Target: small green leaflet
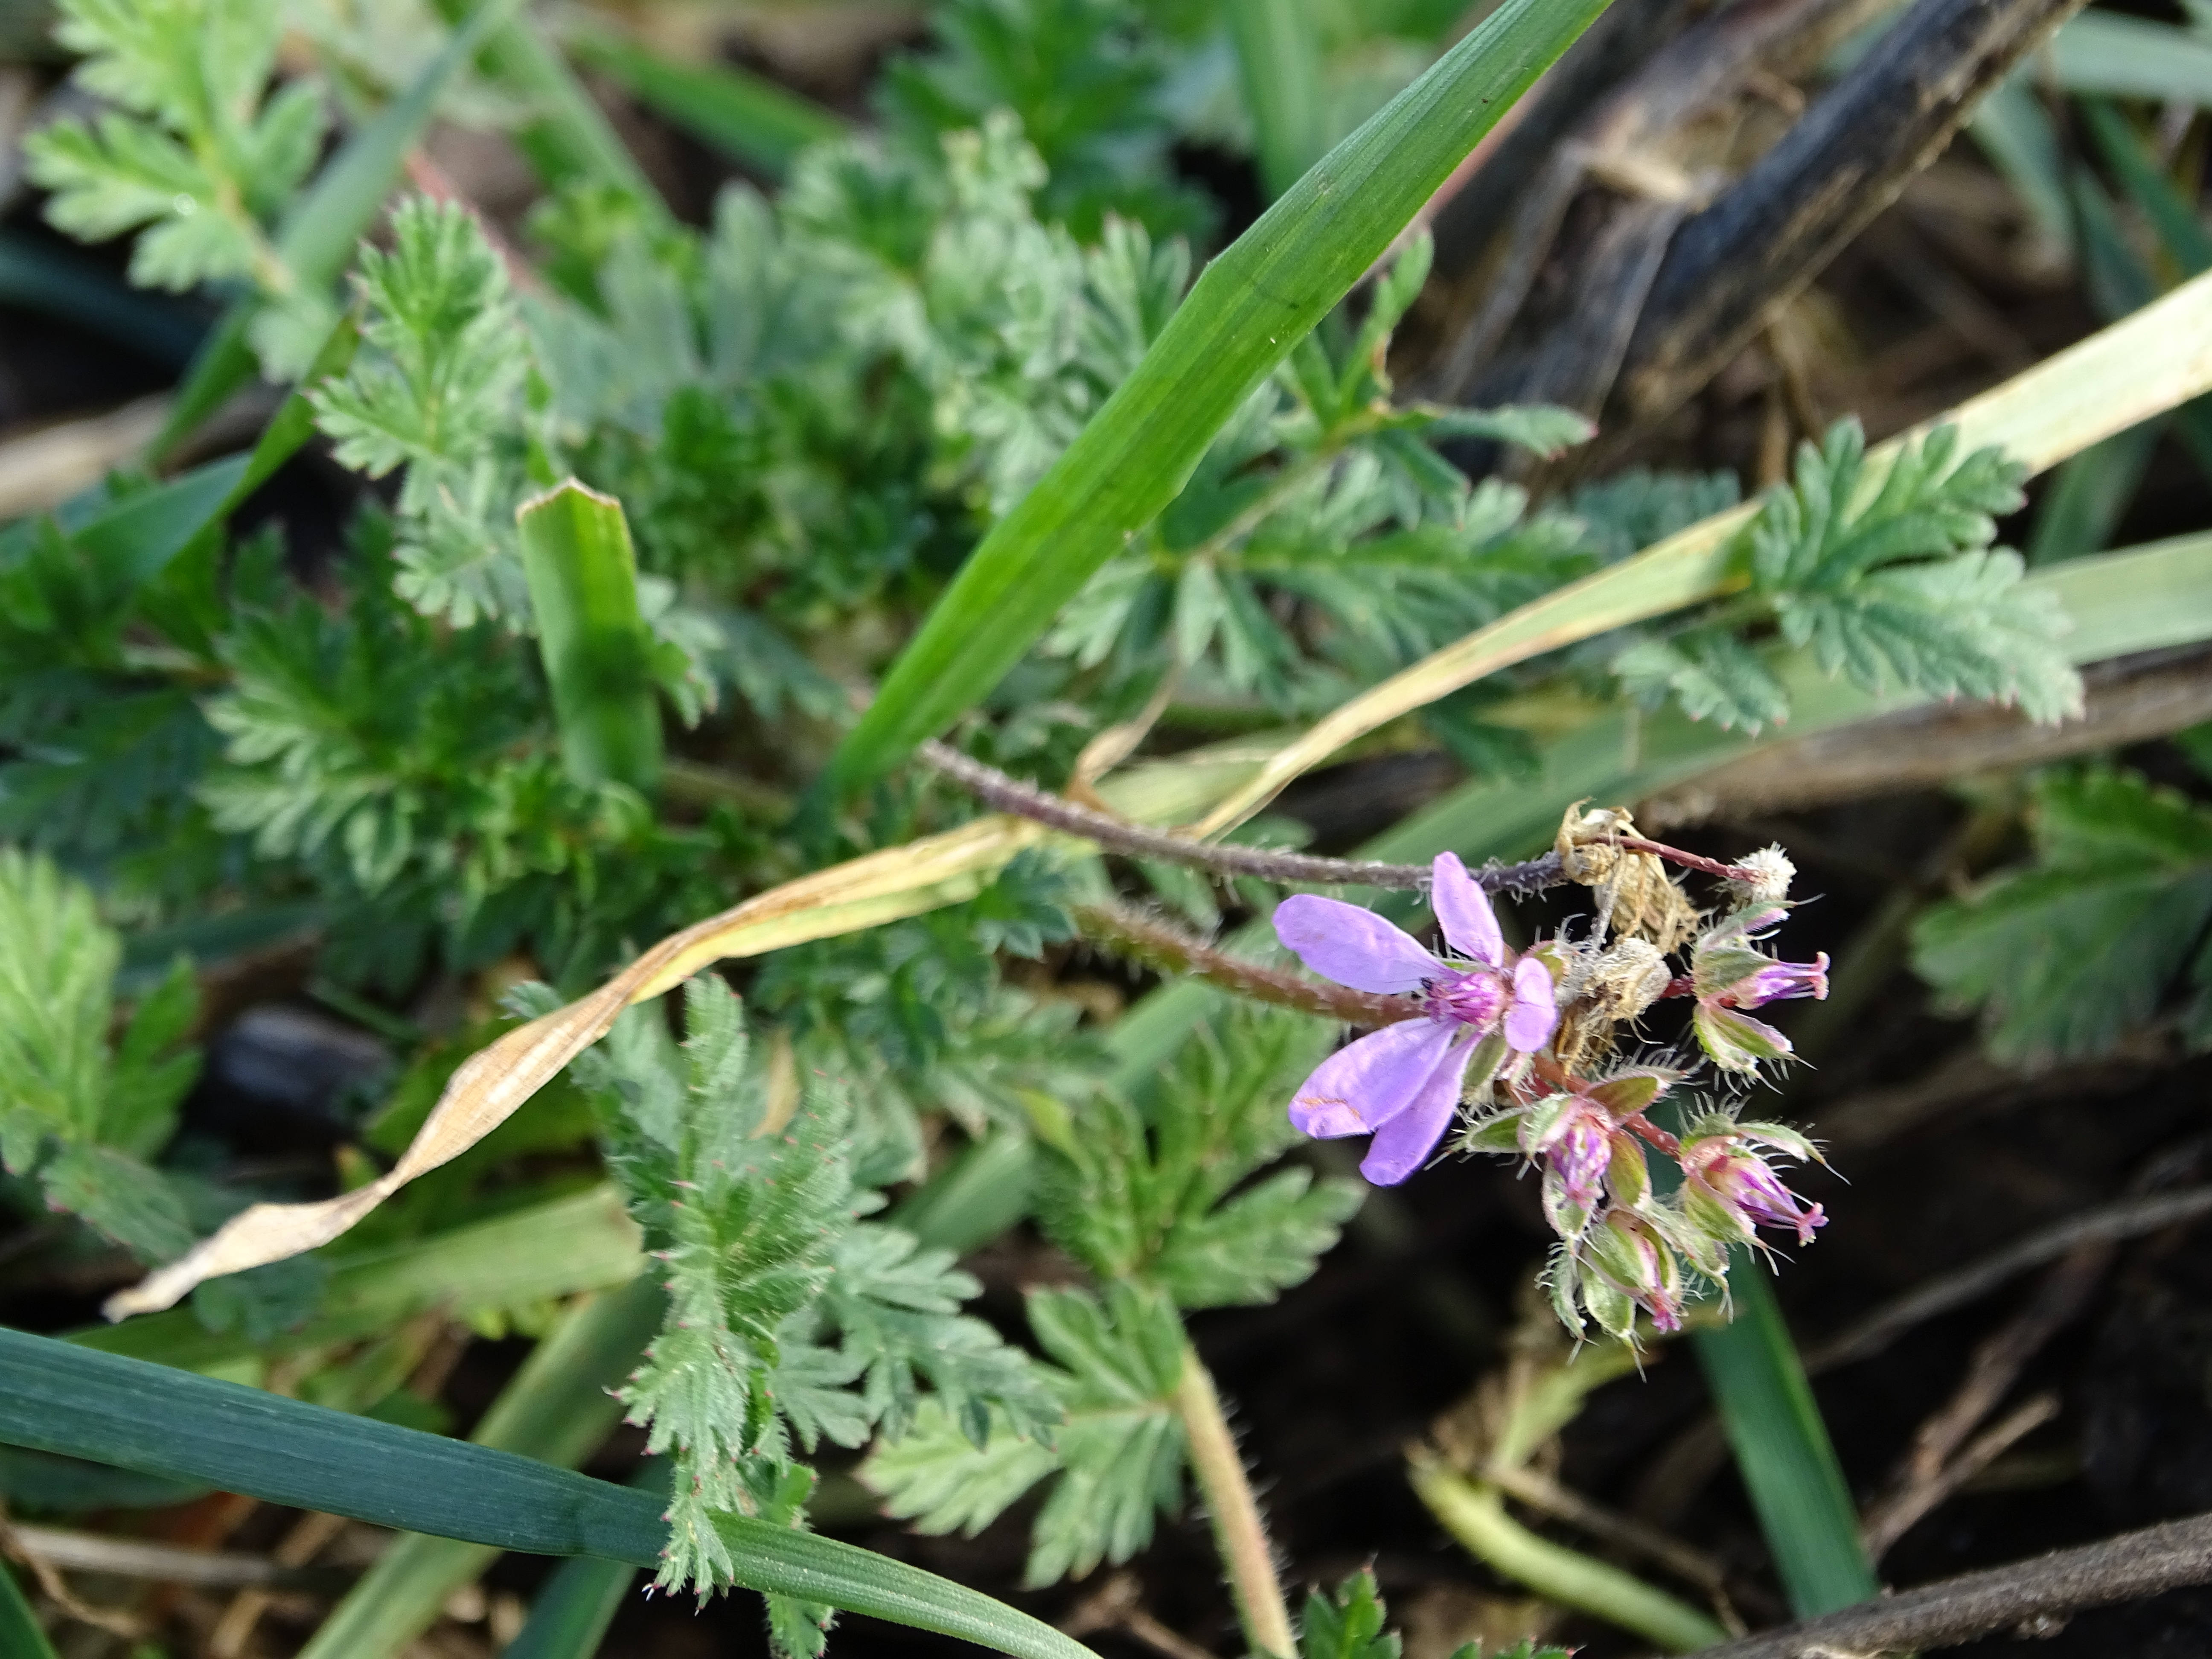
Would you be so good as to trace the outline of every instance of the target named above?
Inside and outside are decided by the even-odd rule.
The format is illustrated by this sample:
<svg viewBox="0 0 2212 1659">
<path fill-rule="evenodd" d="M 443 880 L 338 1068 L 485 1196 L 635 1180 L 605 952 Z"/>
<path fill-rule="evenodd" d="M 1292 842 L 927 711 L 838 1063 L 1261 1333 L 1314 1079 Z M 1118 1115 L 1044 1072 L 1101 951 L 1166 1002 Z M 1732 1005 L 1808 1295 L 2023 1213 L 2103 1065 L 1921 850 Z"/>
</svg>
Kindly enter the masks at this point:
<svg viewBox="0 0 2212 1659">
<path fill-rule="evenodd" d="M 2051 773 L 2036 781 L 2031 817 L 2036 851 L 2032 863 L 1996 875 L 1966 897 L 1942 904 L 1925 915 L 1914 933 L 1914 966 L 1932 986 L 1957 1004 L 1983 1008 L 1991 1053 L 2008 1060 L 2100 1054 L 2154 1013 L 2185 969 L 2195 993 L 2181 1014 L 2185 1033 L 2195 1047 L 2212 1043 L 2212 954 L 2204 936 L 2212 917 L 2212 812 L 2131 772 L 2093 769 Z"/>
<path fill-rule="evenodd" d="M 1028 1301 L 1029 1321 L 1040 1344 L 1058 1364 L 1035 1368 L 1064 1407 L 1066 1418 L 1051 1443 L 1020 1437 L 1004 1420 L 995 1420 L 983 1445 L 973 1443 L 934 1400 L 925 1404 L 910 1435 L 879 1446 L 862 1468 L 862 1478 L 884 1498 L 887 1513 L 913 1520 L 924 1532 L 976 1534 L 1042 1479 L 1058 1476 L 1035 1522 L 1024 1583 L 1034 1588 L 1087 1573 L 1102 1560 L 1121 1563 L 1151 1541 L 1156 1515 L 1179 1507 L 1186 1441 L 1172 1401 L 1183 1364 L 1184 1338 L 1172 1306 L 1160 1292 L 1115 1283 L 1099 1298 L 1079 1291 L 1033 1291 Z"/>
</svg>

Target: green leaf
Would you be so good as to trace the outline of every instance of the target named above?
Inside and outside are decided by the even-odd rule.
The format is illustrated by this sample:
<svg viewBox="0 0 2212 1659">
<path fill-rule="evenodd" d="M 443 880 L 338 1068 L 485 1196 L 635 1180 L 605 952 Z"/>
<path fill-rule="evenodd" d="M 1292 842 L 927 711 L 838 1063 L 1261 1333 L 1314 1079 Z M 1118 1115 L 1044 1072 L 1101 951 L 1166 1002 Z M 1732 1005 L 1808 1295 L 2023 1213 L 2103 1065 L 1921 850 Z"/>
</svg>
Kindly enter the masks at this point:
<svg viewBox="0 0 2212 1659">
<path fill-rule="evenodd" d="M 106 1146 L 65 1145 L 40 1169 L 39 1179 L 49 1206 L 75 1214 L 149 1263 L 173 1260 L 188 1249 L 196 1238 L 179 1195 L 163 1176 L 143 1161 Z"/>
<path fill-rule="evenodd" d="M 307 191 L 281 216 L 276 234 L 276 250 L 297 281 L 297 291 L 309 296 L 325 295 L 352 258 L 399 175 L 405 154 L 420 139 L 453 75 L 472 57 L 489 32 L 501 26 L 520 0 L 480 0 L 446 46 L 397 99 L 346 139 Z M 176 394 L 167 421 L 149 450 L 157 459 L 169 453 L 254 374 L 255 359 L 246 340 L 259 302 L 250 297 L 234 302 L 203 343 Z"/>
<path fill-rule="evenodd" d="M 1403 1643 L 1395 1635 L 1384 1632 L 1385 1611 L 1372 1571 L 1363 1571 L 1341 1583 L 1332 1595 L 1317 1587 L 1309 1592 L 1298 1632 L 1301 1659 L 1400 1659 Z"/>
<path fill-rule="evenodd" d="M 1763 1270 L 1746 1247 L 1736 1247 L 1729 1279 L 1735 1307 L 1733 1323 L 1696 1333 L 1693 1344 L 1794 1613 L 1804 1620 L 1868 1600 L 1880 1590 L 1860 1538 L 1856 1511 L 1803 1370 Z"/>
<path fill-rule="evenodd" d="M 616 781 L 648 795 L 657 786 L 662 757 L 660 719 L 650 672 L 651 643 L 640 609 L 635 556 L 620 501 L 589 489 L 573 478 L 517 508 L 516 521 L 540 649 L 560 733 L 563 763 L 571 778 L 581 785 Z"/>
<path fill-rule="evenodd" d="M 2007 1060 L 2100 1054 L 2152 1015 L 2197 951 L 2212 913 L 2212 813 L 2131 772 L 2093 769 L 2047 775 L 2037 781 L 2032 817 L 2037 854 L 2031 866 L 1999 873 L 1967 896 L 1934 908 L 1922 918 L 1914 934 L 1914 966 L 1930 984 L 1954 1001 L 1983 1007 L 1991 1052 Z"/>
<path fill-rule="evenodd" d="M 58 1659 L 11 1567 L 0 1565 L 0 1650 L 20 1659 Z"/>
<path fill-rule="evenodd" d="M 1139 366 L 1041 481 L 994 526 L 884 678 L 875 702 L 835 755 L 823 787 L 841 797 L 882 774 L 980 700 L 1044 632 L 1064 602 L 1173 500 L 1223 426 L 1271 371 L 1371 265 L 1415 211 L 1527 86 L 1603 9 L 1603 0 L 1507 0 L 1419 81 L 1319 163 L 1208 269 Z"/>
<path fill-rule="evenodd" d="M 849 127 L 839 116 L 763 77 L 722 64 L 696 64 L 675 62 L 615 34 L 593 31 L 579 34 L 570 44 L 582 61 L 613 79 L 646 106 L 738 162 L 775 179 L 783 177 L 801 149 L 845 136 Z"/>
<path fill-rule="evenodd" d="M 1748 535 L 1753 585 L 1772 603 L 1787 640 L 1811 646 L 1822 669 L 1879 691 L 1895 683 L 1925 695 L 2016 702 L 2035 720 L 2052 723 L 2080 709 L 2081 681 L 2056 642 L 2067 624 L 2063 612 L 2020 584 L 2025 567 L 2014 552 L 1986 550 L 1995 533 L 1995 516 L 2021 506 L 2022 469 L 1990 447 L 1958 459 L 1955 428 L 1940 428 L 1901 453 L 1876 489 L 1864 489 L 1866 450 L 1856 422 L 1839 422 L 1821 446 L 1802 445 L 1793 484 L 1770 491 Z"/>
<path fill-rule="evenodd" d="M 1042 1431 L 1058 1420 L 1059 1408 L 1022 1355 L 958 1308 L 981 1288 L 940 1250 L 919 1250 L 910 1234 L 856 1218 L 880 1200 L 854 1186 L 850 1108 L 817 1089 L 779 1105 L 771 1068 L 752 1059 L 738 1002 L 719 978 L 694 979 L 686 988 L 688 1039 L 678 1054 L 650 1008 L 633 1010 L 577 1072 L 603 1111 L 612 1165 L 667 1273 L 670 1318 L 622 1395 L 636 1421 L 650 1424 L 650 1449 L 675 1449 L 673 1543 L 661 1582 L 709 1587 L 727 1581 L 732 1566 L 718 1526 L 724 1513 L 763 1514 L 783 1504 L 796 1522 L 802 1506 L 788 1495 L 791 1436 L 859 1444 L 879 1419 L 895 1435 L 915 1415 L 926 1379 L 938 1404 L 981 1442 L 994 1413 L 1019 1432 Z"/>
<path fill-rule="evenodd" d="M 1124 1561 L 1151 1540 L 1156 1511 L 1172 1511 L 1180 1503 L 1185 1442 L 1174 1398 L 1183 1361 L 1182 1328 L 1166 1298 L 1129 1284 L 1109 1285 L 1103 1302 L 1077 1290 L 1031 1291 L 1028 1305 L 1031 1328 L 1057 1364 L 1039 1369 L 1067 1413 L 1053 1443 L 1018 1436 L 1000 1419 L 980 1447 L 936 1404 L 926 1403 L 910 1434 L 878 1445 L 862 1468 L 863 1479 L 884 1498 L 885 1510 L 933 1534 L 961 1529 L 971 1536 L 1048 1476 L 1058 1476 L 1035 1521 L 1024 1583 L 1035 1587 L 1087 1573 L 1102 1560 Z"/>
<path fill-rule="evenodd" d="M 649 1567 L 659 1561 L 666 1535 L 657 1498 L 512 1455 L 15 1331 L 0 1330 L 0 1442 L 206 1484 L 274 1503 L 507 1549 L 555 1555 L 591 1554 Z M 741 1516 L 722 1516 L 715 1522 L 744 1588 L 792 1595 L 975 1642 L 1021 1659 L 1085 1659 L 1087 1650 L 1044 1625 L 975 1592 L 896 1561 L 844 1544 Z"/>
<path fill-rule="evenodd" d="M 1048 1171 L 1038 1208 L 1047 1231 L 1104 1280 L 1141 1280 L 1159 1285 L 1182 1308 L 1263 1303 L 1308 1277 L 1363 1194 L 1356 1181 L 1315 1181 L 1306 1169 L 1283 1170 L 1246 1188 L 1243 1184 L 1296 1140 L 1284 1104 L 1328 1047 L 1328 1030 L 1316 1021 L 1278 1011 L 1243 1008 L 1185 1042 L 1140 1105 L 1105 1098 L 1088 1108 L 1084 1133 L 1043 1153 Z"/>
<path fill-rule="evenodd" d="M 378 478 L 408 463 L 465 465 L 476 459 L 505 428 L 526 363 L 514 350 L 518 326 L 504 269 L 473 216 L 462 208 L 416 197 L 402 204 L 392 217 L 392 248 L 362 250 L 358 279 L 368 313 L 361 331 L 370 353 L 310 394 L 324 431 L 333 440 L 340 463 Z"/>
<path fill-rule="evenodd" d="M 1732 634 L 1717 629 L 1696 629 L 1671 640 L 1648 639 L 1632 645 L 1613 660 L 1624 692 L 1650 708 L 1672 696 L 1692 720 L 1711 720 L 1723 729 L 1742 728 L 1753 732 L 1790 717 L 1788 697 L 1762 655 Z"/>
</svg>

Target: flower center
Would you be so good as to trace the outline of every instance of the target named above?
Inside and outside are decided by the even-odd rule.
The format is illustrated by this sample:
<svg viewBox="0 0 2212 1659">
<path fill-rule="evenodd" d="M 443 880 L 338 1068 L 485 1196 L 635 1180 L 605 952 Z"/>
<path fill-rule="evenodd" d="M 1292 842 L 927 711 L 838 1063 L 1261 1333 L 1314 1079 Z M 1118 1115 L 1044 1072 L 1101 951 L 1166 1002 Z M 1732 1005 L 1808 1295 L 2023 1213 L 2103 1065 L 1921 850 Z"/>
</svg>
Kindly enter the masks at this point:
<svg viewBox="0 0 2212 1659">
<path fill-rule="evenodd" d="M 1422 997 L 1430 1018 L 1483 1028 L 1494 1025 L 1507 1000 L 1505 988 L 1497 975 L 1486 968 L 1462 972 L 1449 971 L 1426 982 Z"/>
</svg>

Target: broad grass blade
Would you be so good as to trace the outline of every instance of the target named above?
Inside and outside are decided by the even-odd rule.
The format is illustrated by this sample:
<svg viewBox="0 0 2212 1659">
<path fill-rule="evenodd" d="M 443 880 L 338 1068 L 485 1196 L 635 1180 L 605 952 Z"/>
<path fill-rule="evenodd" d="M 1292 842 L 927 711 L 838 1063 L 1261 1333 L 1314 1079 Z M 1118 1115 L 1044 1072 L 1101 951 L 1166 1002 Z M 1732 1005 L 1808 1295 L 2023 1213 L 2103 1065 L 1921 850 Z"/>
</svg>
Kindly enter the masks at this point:
<svg viewBox="0 0 2212 1659">
<path fill-rule="evenodd" d="M 886 676 L 876 701 L 833 757 L 822 788 L 840 798 L 880 775 L 981 699 L 1042 635 L 1064 602 L 1176 497 L 1212 440 L 1249 392 L 1354 285 L 1493 123 L 1602 9 L 1607 0 L 1506 0 L 1431 69 L 1320 161 L 1206 270 L 1138 367 L 1036 486 L 989 532 Z"/>
<path fill-rule="evenodd" d="M 665 1316 L 665 1298 L 654 1277 L 642 1274 L 630 1284 L 571 1309 L 532 1353 L 491 1406 L 471 1437 L 474 1443 L 572 1469 L 595 1451 L 622 1413 L 613 1392 L 635 1368 Z M 393 1659 L 434 1622 L 449 1595 L 481 1575 L 500 1553 L 491 1547 L 416 1533 L 396 1541 L 339 1602 L 298 1656 L 298 1659 Z"/>
<path fill-rule="evenodd" d="M 1737 1247 L 1729 1278 L 1736 1316 L 1731 1324 L 1698 1331 L 1692 1340 L 1794 1612 L 1801 1620 L 1871 1599 L 1880 1589 L 1861 1540 L 1856 1511 L 1801 1363 L 1760 1263 L 1744 1247 Z"/>
<path fill-rule="evenodd" d="M 1224 9 L 1238 59 L 1246 106 L 1254 125 L 1261 179 L 1270 198 L 1282 196 L 1328 149 L 1322 53 L 1312 7 L 1304 0 L 1228 0 Z"/>
<path fill-rule="evenodd" d="M 515 516 L 541 654 L 551 693 L 564 768 L 579 783 L 620 782 L 648 795 L 658 786 L 662 751 L 660 718 L 650 672 L 650 641 L 637 594 L 635 556 L 621 504 L 572 478 L 520 506 Z"/>
<path fill-rule="evenodd" d="M 276 1503 L 509 1550 L 552 1555 L 592 1555 L 643 1566 L 657 1563 L 666 1535 L 658 1498 L 514 1455 L 24 1333 L 0 1328 L 0 1441 L 210 1486 Z M 977 1643 L 1020 1659 L 1089 1659 L 1088 1650 L 1048 1626 L 975 1591 L 853 1546 L 740 1516 L 719 1518 L 743 1588 L 785 1593 Z"/>
</svg>

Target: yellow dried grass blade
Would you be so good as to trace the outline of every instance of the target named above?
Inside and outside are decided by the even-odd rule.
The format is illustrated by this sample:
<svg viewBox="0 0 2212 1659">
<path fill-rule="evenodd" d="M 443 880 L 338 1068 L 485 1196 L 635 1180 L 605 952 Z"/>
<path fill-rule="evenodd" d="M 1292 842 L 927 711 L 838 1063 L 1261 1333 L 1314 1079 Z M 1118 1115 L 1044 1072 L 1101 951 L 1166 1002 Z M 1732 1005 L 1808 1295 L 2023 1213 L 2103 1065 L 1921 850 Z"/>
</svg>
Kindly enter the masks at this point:
<svg viewBox="0 0 2212 1659">
<path fill-rule="evenodd" d="M 1742 581 L 1731 556 L 1733 540 L 1757 509 L 1749 504 L 1700 521 L 1632 558 L 1555 592 L 1455 641 L 1345 703 L 1265 762 L 1249 781 L 1191 829 L 1196 837 L 1217 836 L 1256 812 L 1290 782 L 1360 738 L 1489 674 L 1571 643 L 1723 595 Z M 1876 448 L 1869 455 L 1863 488 L 1875 491 L 1900 447 L 1938 424 L 1958 426 L 1963 452 L 1996 444 L 2036 472 L 2212 388 L 2212 274 L 2186 283 L 2153 304 L 1951 411 Z"/>
<path fill-rule="evenodd" d="M 334 1241 L 406 1182 L 453 1159 L 481 1140 L 609 1029 L 625 1006 L 657 996 L 716 960 L 746 957 L 877 926 L 971 897 L 1022 850 L 1046 840 L 1050 832 L 1026 820 L 994 816 L 940 836 L 867 855 L 785 884 L 665 939 L 592 994 L 506 1034 L 459 1066 L 428 1120 L 395 1166 L 376 1182 L 319 1203 L 252 1205 L 190 1252 L 108 1300 L 103 1311 L 112 1319 L 168 1308 L 203 1281 L 280 1260 Z"/>
</svg>

